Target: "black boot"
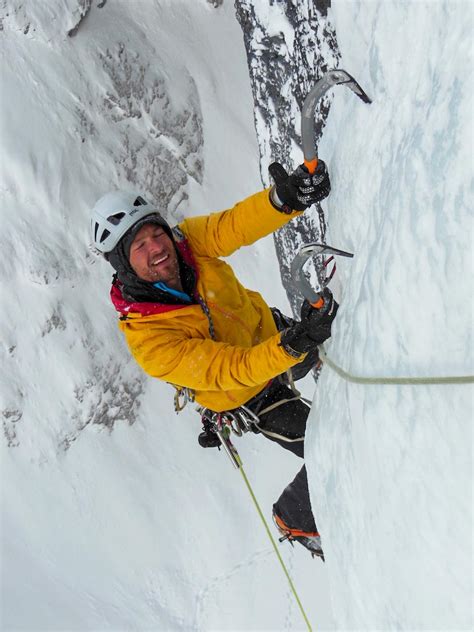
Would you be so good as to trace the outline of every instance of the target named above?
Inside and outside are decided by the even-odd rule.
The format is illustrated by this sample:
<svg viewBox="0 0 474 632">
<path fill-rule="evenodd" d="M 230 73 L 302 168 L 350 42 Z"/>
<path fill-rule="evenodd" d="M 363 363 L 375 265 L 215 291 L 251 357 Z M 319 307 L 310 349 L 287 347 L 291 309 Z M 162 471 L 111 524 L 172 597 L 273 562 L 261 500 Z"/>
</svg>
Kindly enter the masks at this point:
<svg viewBox="0 0 474 632">
<path fill-rule="evenodd" d="M 287 540 L 291 543 L 295 541 L 298 542 L 311 552 L 312 557 L 320 557 L 324 563 L 325 560 L 323 551 L 321 547 L 321 539 L 318 532 L 306 532 L 299 530 L 289 528 L 281 518 L 276 513 L 274 507 L 273 512 L 273 517 L 275 524 L 283 537 L 280 538 L 280 542 Z"/>
</svg>

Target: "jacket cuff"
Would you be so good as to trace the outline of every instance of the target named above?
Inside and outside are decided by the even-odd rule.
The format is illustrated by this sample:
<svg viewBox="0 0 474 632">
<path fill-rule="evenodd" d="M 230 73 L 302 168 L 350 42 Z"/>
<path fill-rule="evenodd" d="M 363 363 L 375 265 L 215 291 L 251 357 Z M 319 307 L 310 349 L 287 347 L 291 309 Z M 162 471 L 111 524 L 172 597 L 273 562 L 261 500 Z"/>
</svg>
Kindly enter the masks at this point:
<svg viewBox="0 0 474 632">
<path fill-rule="evenodd" d="M 295 211 L 286 204 L 282 202 L 277 193 L 275 184 L 270 189 L 269 195 L 269 199 L 272 205 L 276 210 L 280 212 L 289 215 Z"/>
<path fill-rule="evenodd" d="M 285 351 L 285 352 L 293 358 L 299 361 L 303 360 L 306 356 L 308 352 L 301 352 L 296 350 L 289 345 L 288 342 L 283 342 L 281 339 L 280 342 L 278 346 L 281 346 Z"/>
</svg>

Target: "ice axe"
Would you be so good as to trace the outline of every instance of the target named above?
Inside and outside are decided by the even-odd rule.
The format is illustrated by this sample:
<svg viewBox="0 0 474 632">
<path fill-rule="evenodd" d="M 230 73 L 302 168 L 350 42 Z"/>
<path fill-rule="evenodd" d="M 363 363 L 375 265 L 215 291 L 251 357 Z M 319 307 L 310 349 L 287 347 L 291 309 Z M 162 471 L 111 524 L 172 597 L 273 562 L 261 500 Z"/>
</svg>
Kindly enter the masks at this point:
<svg viewBox="0 0 474 632">
<path fill-rule="evenodd" d="M 365 103 L 370 104 L 372 101 L 356 80 L 346 71 L 342 69 L 333 69 L 324 74 L 315 84 L 305 98 L 302 109 L 301 124 L 301 130 L 302 144 L 304 159 L 304 164 L 310 174 L 314 174 L 318 166 L 317 149 L 315 145 L 315 109 L 317 104 L 330 88 L 336 85 L 345 85 Z M 269 168 L 270 173 L 277 183 L 282 176 L 286 176 L 286 171 L 277 163 L 272 163 Z"/>
<path fill-rule="evenodd" d="M 327 286 L 335 270 L 335 265 L 329 277 L 322 279 L 317 271 L 320 291 L 316 291 L 305 276 L 303 269 L 307 261 L 313 256 L 318 254 L 335 256 L 354 257 L 352 253 L 335 248 L 324 244 L 316 243 L 311 243 L 302 247 L 293 260 L 290 267 L 291 275 L 294 285 L 303 295 L 315 309 L 321 309 L 324 305 L 324 300 L 321 295 L 322 290 Z"/>
<path fill-rule="evenodd" d="M 372 101 L 356 80 L 346 71 L 342 69 L 336 69 L 328 72 L 319 79 L 307 95 L 304 101 L 302 111 L 301 133 L 304 159 L 304 164 L 311 175 L 315 172 L 318 164 L 317 151 L 315 144 L 315 106 L 331 87 L 338 85 L 345 85 L 349 88 L 365 103 L 370 104 Z M 353 257 L 352 253 L 340 250 L 324 244 L 312 243 L 302 247 L 291 264 L 291 274 L 295 285 L 314 308 L 319 309 L 323 307 L 324 301 L 320 293 L 315 291 L 304 275 L 303 268 L 309 258 L 317 254 L 326 254 L 349 257 Z M 328 278 L 321 280 L 318 273 L 318 279 L 321 291 L 328 284 L 335 270 L 335 265 L 332 272 Z"/>
<path fill-rule="evenodd" d="M 338 85 L 344 85 L 351 89 L 364 103 L 370 104 L 372 101 L 356 80 L 346 71 L 342 69 L 334 69 L 326 73 L 316 83 L 307 95 L 304 101 L 302 110 L 301 133 L 304 159 L 304 163 L 310 174 L 314 173 L 318 165 L 317 150 L 315 146 L 315 111 L 316 105 L 331 87 Z"/>
</svg>

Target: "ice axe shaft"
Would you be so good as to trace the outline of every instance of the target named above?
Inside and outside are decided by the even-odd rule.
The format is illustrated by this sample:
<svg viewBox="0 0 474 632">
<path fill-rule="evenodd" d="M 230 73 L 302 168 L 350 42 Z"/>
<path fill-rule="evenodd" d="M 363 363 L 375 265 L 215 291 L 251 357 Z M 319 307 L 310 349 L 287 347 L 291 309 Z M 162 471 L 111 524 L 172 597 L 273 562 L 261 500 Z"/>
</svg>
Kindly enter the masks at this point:
<svg viewBox="0 0 474 632">
<path fill-rule="evenodd" d="M 307 261 L 314 255 L 323 254 L 348 257 L 352 258 L 354 254 L 324 244 L 316 243 L 311 243 L 302 247 L 291 263 L 290 270 L 292 279 L 295 286 L 298 289 L 314 308 L 319 309 L 324 306 L 324 300 L 319 292 L 314 289 L 304 274 L 303 269 Z M 324 289 L 327 283 L 320 280 L 318 275 L 319 288 Z"/>
<path fill-rule="evenodd" d="M 354 78 L 343 69 L 336 69 L 328 72 L 320 79 L 315 84 L 306 97 L 303 105 L 302 114 L 301 132 L 304 158 L 304 163 L 309 172 L 313 174 L 316 170 L 318 164 L 317 149 L 315 146 L 315 109 L 317 104 L 330 88 L 336 85 L 345 85 L 349 88 L 365 103 L 370 104 L 372 101 Z"/>
</svg>

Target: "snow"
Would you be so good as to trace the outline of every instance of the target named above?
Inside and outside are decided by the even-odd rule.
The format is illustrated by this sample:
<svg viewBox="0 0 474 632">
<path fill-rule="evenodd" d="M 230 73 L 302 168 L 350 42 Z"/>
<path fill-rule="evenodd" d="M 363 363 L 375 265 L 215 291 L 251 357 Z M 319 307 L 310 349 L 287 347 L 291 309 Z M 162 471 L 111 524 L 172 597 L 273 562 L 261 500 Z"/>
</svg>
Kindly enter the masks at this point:
<svg viewBox="0 0 474 632">
<path fill-rule="evenodd" d="M 0 234 L 3 309 L 1 383 L 3 435 L 1 458 L 1 628 L 7 630 L 302 630 L 305 626 L 242 482 L 223 454 L 198 447 L 199 418 L 191 408 L 175 416 L 171 388 L 143 375 L 130 359 L 108 298 L 111 269 L 88 252 L 88 209 L 108 189 L 128 185 L 160 201 L 170 220 L 227 207 L 261 187 L 250 89 L 241 32 L 229 1 L 214 10 L 207 1 L 95 2 L 73 38 L 65 34 L 77 25 L 84 3 L 73 0 L 29 4 L 12 0 L 3 21 L 2 108 L 2 206 L 8 229 Z M 355 259 L 338 261 L 341 306 L 327 352 L 345 369 L 364 375 L 447 375 L 472 373 L 472 197 L 472 71 L 471 55 L 472 9 L 468 2 L 335 2 L 332 11 L 343 57 L 342 66 L 355 75 L 375 102 L 367 107 L 344 87 L 337 87 L 320 154 L 329 164 L 334 190 L 326 203 L 329 244 L 355 252 Z M 365 386 L 348 384 L 325 367 L 318 384 L 307 444 L 312 501 L 328 562 L 323 566 L 299 547 L 280 546 L 313 627 L 318 630 L 472 630 L 472 389 L 468 386 Z M 236 444 L 265 514 L 300 466 L 293 456 L 255 435 Z M 262 291 L 268 303 L 289 310 L 279 279 L 272 238 L 267 238 L 230 258 L 243 285 Z M 306 379 L 302 391 L 311 397 L 314 383 Z M 273 32 L 287 28 L 284 19 L 272 24 Z"/>
<path fill-rule="evenodd" d="M 341 366 L 359 376 L 444 376 L 473 374 L 472 317 L 472 111 L 472 6 L 462 2 L 408 3 L 388 2 L 334 3 L 333 12 L 344 67 L 356 77 L 375 102 L 368 107 L 342 87 L 334 89 L 334 101 L 319 153 L 329 159 L 334 190 L 327 203 L 328 243 L 355 252 L 355 259 L 337 262 L 342 291 L 341 305 L 327 352 Z M 336 629 L 472 630 L 472 386 L 369 386 L 349 384 L 326 367 L 317 386 L 306 450 L 312 498 L 322 533 L 331 534 L 324 546 L 327 557 Z"/>
<path fill-rule="evenodd" d="M 1 399 L 3 434 L 1 465 L 1 627 L 6 630 L 99 630 L 150 629 L 163 630 L 302 629 L 302 619 L 245 487 L 223 453 L 198 447 L 199 417 L 191 407 L 176 417 L 171 387 L 146 377 L 131 359 L 116 324 L 117 316 L 108 298 L 112 269 L 88 251 L 89 209 L 98 197 L 114 187 L 137 188 L 162 204 L 171 221 L 227 207 L 261 188 L 251 95 L 242 34 L 230 4 L 213 10 L 207 2 L 109 2 L 100 10 L 96 1 L 72 39 L 65 34 L 77 24 L 79 2 L 34 3 L 34 7 L 13 1 L 3 22 L 2 92 L 2 145 L 9 161 L 2 161 L 2 207 L 9 228 L 0 235 L 3 310 L 8 316 L 2 328 Z M 239 451 L 266 516 L 271 517 L 271 506 L 299 468 L 297 459 L 261 437 L 250 436 L 239 442 Z M 290 309 L 278 277 L 278 265 L 271 236 L 231 259 L 243 284 L 262 291 L 269 303 Z M 310 616 L 331 623 L 326 569 L 289 545 L 282 550 Z M 311 593 L 314 580 L 321 586 L 316 600 Z"/>
</svg>

